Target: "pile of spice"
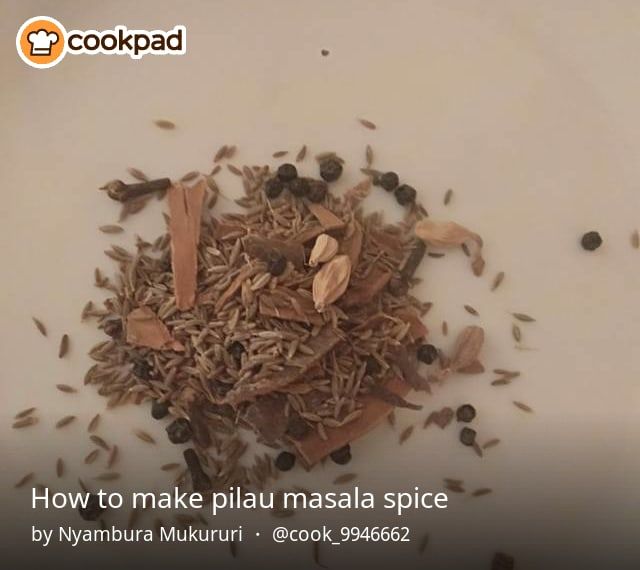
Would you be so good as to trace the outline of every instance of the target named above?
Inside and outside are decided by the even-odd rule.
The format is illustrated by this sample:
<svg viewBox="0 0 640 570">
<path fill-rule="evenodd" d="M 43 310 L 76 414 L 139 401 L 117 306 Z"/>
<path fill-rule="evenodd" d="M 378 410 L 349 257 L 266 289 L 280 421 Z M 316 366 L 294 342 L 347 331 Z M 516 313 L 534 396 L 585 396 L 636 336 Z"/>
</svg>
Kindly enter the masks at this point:
<svg viewBox="0 0 640 570">
<path fill-rule="evenodd" d="M 411 390 L 428 392 L 452 373 L 478 373 L 484 370 L 478 359 L 484 338 L 483 328 L 470 325 L 459 334 L 453 354 L 447 355 L 427 342 L 428 332 L 421 319 L 431 306 L 411 295 L 416 273 L 429 247 L 463 246 L 476 276 L 483 272 L 482 238 L 456 223 L 432 221 L 417 200 L 417 192 L 395 174 L 365 170 L 367 177 L 339 197 L 329 187 L 342 176 L 344 161 L 332 152 L 318 156 L 319 178 L 301 177 L 294 164 L 281 164 L 274 173 L 266 166 L 227 167 L 242 179 L 245 195 L 236 201 L 242 213 L 218 213 L 216 206 L 219 190 L 213 174 L 188 176 L 190 184 L 163 179 L 129 184 L 116 180 L 103 187 L 110 198 L 124 203 L 125 210 L 154 194 L 166 193 L 169 210 L 166 233 L 150 243 L 139 238 L 133 253 L 115 245 L 105 253 L 119 264 L 115 281 L 96 273 L 96 284 L 112 293 L 101 310 L 90 306 L 84 315 L 94 317 L 108 338 L 89 352 L 96 364 L 88 371 L 84 382 L 95 385 L 111 406 L 150 401 L 153 419 L 172 418 L 166 432 L 171 443 L 190 445 L 184 454 L 194 490 L 224 489 L 230 486 L 263 488 L 278 470 L 290 470 L 298 459 L 307 469 L 329 456 L 340 465 L 351 460 L 349 443 L 364 435 L 398 407 L 418 410 L 422 407 L 408 400 Z M 366 214 L 361 205 L 375 185 L 393 194 L 407 212 L 400 223 L 387 224 L 379 213 Z M 252 430 L 261 442 L 281 452 L 274 463 L 269 454 L 246 460 L 245 430 Z M 468 406 L 458 409 L 458 420 L 470 422 L 476 412 Z"/>
</svg>

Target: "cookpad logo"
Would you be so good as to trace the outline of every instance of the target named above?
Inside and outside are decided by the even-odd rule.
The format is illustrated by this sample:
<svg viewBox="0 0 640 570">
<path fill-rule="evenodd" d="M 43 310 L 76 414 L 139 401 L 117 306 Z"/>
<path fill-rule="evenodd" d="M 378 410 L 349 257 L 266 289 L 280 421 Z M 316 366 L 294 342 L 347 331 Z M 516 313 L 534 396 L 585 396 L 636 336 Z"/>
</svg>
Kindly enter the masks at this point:
<svg viewBox="0 0 640 570">
<path fill-rule="evenodd" d="M 61 23 L 54 19 L 46 16 L 39 16 L 27 20 L 20 28 L 16 37 L 16 47 L 19 55 L 24 62 L 35 68 L 49 68 L 58 64 L 66 54 L 76 55 L 81 54 L 129 55 L 133 59 L 139 59 L 146 55 L 181 55 L 186 53 L 186 27 L 177 24 L 172 30 L 129 30 L 126 26 L 118 25 L 112 30 L 73 30 L 67 31 Z"/>
</svg>

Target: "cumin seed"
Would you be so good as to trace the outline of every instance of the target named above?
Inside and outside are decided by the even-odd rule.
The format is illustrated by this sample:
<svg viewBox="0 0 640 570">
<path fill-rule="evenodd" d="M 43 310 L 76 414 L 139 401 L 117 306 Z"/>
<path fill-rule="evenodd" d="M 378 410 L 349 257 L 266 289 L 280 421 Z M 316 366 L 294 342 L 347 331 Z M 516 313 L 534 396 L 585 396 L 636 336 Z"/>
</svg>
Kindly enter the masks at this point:
<svg viewBox="0 0 640 570">
<path fill-rule="evenodd" d="M 637 229 L 632 232 L 631 237 L 631 244 L 634 249 L 639 249 L 640 247 L 640 233 Z"/>
<path fill-rule="evenodd" d="M 63 458 L 58 458 L 56 462 L 56 474 L 58 478 L 61 478 L 64 474 L 64 463 L 62 459 Z"/>
<path fill-rule="evenodd" d="M 27 417 L 25 416 L 30 416 L 36 409 L 35 407 L 32 407 L 25 409 L 15 414 L 14 419 L 18 420 Z"/>
<path fill-rule="evenodd" d="M 368 167 L 372 165 L 374 156 L 372 147 L 368 144 L 366 146 L 365 152 L 365 156 L 366 164 Z"/>
<path fill-rule="evenodd" d="M 138 438 L 144 442 L 151 444 L 155 444 L 156 442 L 154 438 L 149 434 L 143 430 L 138 429 L 134 429 L 134 433 Z"/>
<path fill-rule="evenodd" d="M 181 467 L 182 466 L 178 463 L 168 463 L 161 466 L 160 469 L 164 471 L 169 471 L 174 470 Z"/>
<path fill-rule="evenodd" d="M 399 444 L 401 445 L 406 441 L 407 441 L 412 434 L 414 430 L 414 426 L 410 425 L 402 431 L 399 437 Z"/>
<path fill-rule="evenodd" d="M 472 498 L 473 497 L 478 497 L 486 495 L 491 493 L 494 491 L 490 488 L 479 488 L 471 493 Z"/>
<path fill-rule="evenodd" d="M 213 160 L 215 164 L 224 158 L 227 152 L 227 145 L 222 145 L 215 154 Z"/>
<path fill-rule="evenodd" d="M 62 418 L 56 422 L 55 427 L 57 429 L 63 428 L 73 422 L 76 418 L 77 417 L 73 415 L 69 415 Z"/>
<path fill-rule="evenodd" d="M 447 321 L 442 321 L 442 325 L 441 326 L 443 335 L 446 336 L 448 335 L 448 325 Z"/>
<path fill-rule="evenodd" d="M 289 153 L 288 152 L 287 150 L 280 150 L 282 151 L 277 151 L 272 154 L 272 157 L 277 159 L 285 156 Z"/>
<path fill-rule="evenodd" d="M 47 335 L 47 330 L 45 326 L 42 321 L 34 317 L 32 317 L 32 319 L 39 332 L 44 336 L 46 337 Z"/>
<path fill-rule="evenodd" d="M 513 403 L 516 407 L 525 412 L 529 413 L 533 413 L 533 409 L 529 406 L 519 401 L 513 401 Z"/>
<path fill-rule="evenodd" d="M 307 150 L 307 146 L 305 145 L 304 144 L 298 152 L 295 159 L 296 162 L 301 162 L 305 158 Z"/>
<path fill-rule="evenodd" d="M 536 319 L 526 314 L 522 313 L 519 313 L 515 312 L 517 313 L 512 313 L 512 316 L 516 319 L 522 322 L 534 322 L 537 320 Z"/>
<path fill-rule="evenodd" d="M 12 425 L 12 429 L 19 429 L 27 427 L 34 425 L 38 423 L 38 418 L 31 416 L 29 416 L 16 421 Z"/>
<path fill-rule="evenodd" d="M 66 334 L 64 334 L 61 339 L 59 349 L 58 356 L 59 358 L 63 358 L 68 353 L 69 347 L 69 336 Z"/>
<path fill-rule="evenodd" d="M 479 314 L 477 310 L 473 307 L 469 305 L 465 304 L 464 307 L 465 310 L 470 314 L 475 316 L 479 316 Z"/>
<path fill-rule="evenodd" d="M 189 171 L 181 177 L 180 181 L 183 182 L 188 182 L 193 180 L 199 176 L 201 174 L 197 171 Z"/>
<path fill-rule="evenodd" d="M 505 273 L 503 271 L 499 271 L 501 272 L 497 273 L 492 283 L 491 290 L 491 291 L 495 291 L 502 283 L 503 282 L 505 277 Z"/>
<path fill-rule="evenodd" d="M 377 129 L 377 125 L 371 121 L 363 118 L 359 118 L 358 121 L 366 128 L 371 130 L 375 130 Z"/>
<path fill-rule="evenodd" d="M 430 538 L 428 533 L 426 533 L 421 540 L 419 544 L 418 551 L 421 555 L 422 554 L 424 553 L 427 547 L 429 542 L 429 538 Z"/>
<path fill-rule="evenodd" d="M 100 453 L 100 449 L 94 449 L 86 455 L 84 459 L 84 463 L 88 465 L 93 463 L 96 460 Z"/>
<path fill-rule="evenodd" d="M 94 434 L 90 436 L 90 440 L 95 444 L 107 451 L 110 451 L 110 447 L 106 442 L 104 439 L 99 436 Z"/>
<path fill-rule="evenodd" d="M 227 164 L 227 169 L 232 173 L 237 176 L 243 176 L 242 170 L 232 164 Z"/>
<path fill-rule="evenodd" d="M 124 228 L 122 228 L 122 226 L 115 224 L 106 224 L 108 225 L 103 225 L 98 228 L 102 233 L 107 234 L 118 234 L 124 232 Z"/>
<path fill-rule="evenodd" d="M 87 427 L 87 431 L 89 432 L 93 432 L 96 428 L 99 422 L 100 418 L 100 414 L 96 414 L 90 421 Z"/>
<path fill-rule="evenodd" d="M 501 440 L 498 438 L 494 438 L 487 441 L 487 442 L 483 444 L 482 448 L 485 450 L 495 446 L 499 444 Z"/>
<path fill-rule="evenodd" d="M 522 338 L 521 330 L 518 325 L 514 324 L 512 326 L 512 335 L 516 342 L 520 342 Z"/>
<path fill-rule="evenodd" d="M 357 478 L 357 474 L 353 473 L 348 473 L 340 475 L 334 479 L 333 483 L 334 485 L 338 485 L 345 484 L 354 480 Z"/>
<path fill-rule="evenodd" d="M 33 480 L 35 474 L 32 472 L 26 474 L 19 480 L 14 484 L 14 488 L 20 488 L 22 487 L 32 480 Z"/>
<path fill-rule="evenodd" d="M 150 179 L 140 170 L 136 168 L 132 167 L 128 167 L 127 170 L 128 174 L 135 179 L 142 182 L 146 182 Z"/>
<path fill-rule="evenodd" d="M 120 478 L 120 473 L 116 472 L 105 472 L 93 478 L 95 479 L 93 480 L 104 481 L 112 481 Z"/>
<path fill-rule="evenodd" d="M 172 121 L 165 119 L 157 119 L 153 121 L 156 126 L 162 129 L 167 130 L 172 130 L 176 128 L 176 126 Z"/>
<path fill-rule="evenodd" d="M 443 201 L 445 206 L 450 204 L 451 200 L 453 196 L 453 191 L 452 189 L 448 189 L 445 194 L 444 199 Z"/>
<path fill-rule="evenodd" d="M 118 458 L 119 452 L 118 446 L 114 444 L 109 455 L 107 463 L 107 469 L 111 469 L 112 467 L 116 462 Z"/>
<path fill-rule="evenodd" d="M 69 385 L 65 384 L 57 384 L 56 387 L 59 391 L 66 393 L 76 393 L 77 389 Z"/>
</svg>

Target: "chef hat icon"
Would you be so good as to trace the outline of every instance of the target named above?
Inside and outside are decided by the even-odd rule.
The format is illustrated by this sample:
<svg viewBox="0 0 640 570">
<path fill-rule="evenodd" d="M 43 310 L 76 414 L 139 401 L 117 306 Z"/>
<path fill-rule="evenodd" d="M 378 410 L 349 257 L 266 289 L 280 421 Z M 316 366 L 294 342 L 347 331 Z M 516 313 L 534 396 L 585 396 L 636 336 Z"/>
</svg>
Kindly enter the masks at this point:
<svg viewBox="0 0 640 570">
<path fill-rule="evenodd" d="M 48 31 L 45 29 L 39 29 L 37 32 L 35 31 L 30 32 L 27 37 L 27 41 L 31 44 L 30 55 L 35 56 L 50 56 L 51 54 L 52 46 L 59 41 L 59 37 L 57 33 L 52 31 Z"/>
</svg>

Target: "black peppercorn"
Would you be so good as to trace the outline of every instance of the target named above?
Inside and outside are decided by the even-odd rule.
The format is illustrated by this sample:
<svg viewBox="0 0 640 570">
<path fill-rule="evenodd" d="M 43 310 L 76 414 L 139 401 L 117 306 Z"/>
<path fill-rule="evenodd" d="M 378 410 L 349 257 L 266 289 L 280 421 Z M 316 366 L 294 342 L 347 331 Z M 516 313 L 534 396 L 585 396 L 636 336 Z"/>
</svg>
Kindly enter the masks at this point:
<svg viewBox="0 0 640 570">
<path fill-rule="evenodd" d="M 383 188 L 388 192 L 395 190 L 399 184 L 399 179 L 398 175 L 394 172 L 387 172 L 379 176 L 379 185 Z"/>
<path fill-rule="evenodd" d="M 169 405 L 167 401 L 162 402 L 155 400 L 152 404 L 151 410 L 151 414 L 154 419 L 161 419 L 165 417 L 169 412 Z"/>
<path fill-rule="evenodd" d="M 304 197 L 309 193 L 310 185 L 308 179 L 304 178 L 296 178 L 289 182 L 287 186 L 290 192 L 293 196 L 300 197 Z"/>
<path fill-rule="evenodd" d="M 513 557 L 507 554 L 500 552 L 496 552 L 493 557 L 491 566 L 491 570 L 514 570 L 515 566 L 515 561 Z"/>
<path fill-rule="evenodd" d="M 97 520 L 100 516 L 106 509 L 100 506 L 100 499 L 98 495 L 94 494 L 89 494 L 88 499 L 85 506 L 79 506 L 78 509 L 81 518 L 87 521 L 93 521 Z"/>
<path fill-rule="evenodd" d="M 417 193 L 415 189 L 408 185 L 404 184 L 395 188 L 395 196 L 398 203 L 403 206 L 408 205 L 415 202 L 416 197 Z"/>
<path fill-rule="evenodd" d="M 287 260 L 284 256 L 279 254 L 276 254 L 269 257 L 267 263 L 267 271 L 273 276 L 279 276 L 283 274 L 287 266 Z"/>
<path fill-rule="evenodd" d="M 422 362 L 429 365 L 433 363 L 438 357 L 438 351 L 436 347 L 431 344 L 421 344 L 417 351 L 417 358 Z"/>
<path fill-rule="evenodd" d="M 459 422 L 469 423 L 475 418 L 476 414 L 476 410 L 471 404 L 465 404 L 461 406 L 456 410 L 456 417 Z"/>
<path fill-rule="evenodd" d="M 178 418 L 169 424 L 166 429 L 170 441 L 175 444 L 179 444 L 186 443 L 192 436 L 192 429 L 189 421 L 183 418 Z"/>
<path fill-rule="evenodd" d="M 591 231 L 584 234 L 581 239 L 581 244 L 583 248 L 588 251 L 593 251 L 597 249 L 602 245 L 603 241 L 601 235 L 596 231 Z"/>
<path fill-rule="evenodd" d="M 371 376 L 378 374 L 381 370 L 381 366 L 377 359 L 369 355 L 366 359 L 365 373 Z"/>
<path fill-rule="evenodd" d="M 137 377 L 143 380 L 149 380 L 153 378 L 153 367 L 146 360 L 138 359 L 134 361 L 132 369 L 133 374 Z"/>
<path fill-rule="evenodd" d="M 234 341 L 227 347 L 227 351 L 234 359 L 238 364 L 241 361 L 242 355 L 245 351 L 245 349 L 241 342 L 238 341 Z"/>
<path fill-rule="evenodd" d="M 351 453 L 350 445 L 348 444 L 334 451 L 330 454 L 330 458 L 338 465 L 344 465 L 350 462 L 351 458 L 352 458 Z"/>
<path fill-rule="evenodd" d="M 463 445 L 468 446 L 473 446 L 475 442 L 476 435 L 476 431 L 470 428 L 466 427 L 461 430 L 460 435 L 460 440 Z"/>
<path fill-rule="evenodd" d="M 110 337 L 115 339 L 120 337 L 122 333 L 123 328 L 121 319 L 112 319 L 108 320 L 104 323 L 103 328 L 104 332 Z"/>
<path fill-rule="evenodd" d="M 309 189 L 307 197 L 309 201 L 316 203 L 322 202 L 325 198 L 327 194 L 328 188 L 326 182 L 319 180 L 311 180 Z"/>
<path fill-rule="evenodd" d="M 343 167 L 340 161 L 335 158 L 326 158 L 320 162 L 320 174 L 321 178 L 327 182 L 331 182 L 336 181 L 340 177 L 342 173 Z"/>
<path fill-rule="evenodd" d="M 297 178 L 297 170 L 294 165 L 289 163 L 285 163 L 280 166 L 277 171 L 277 175 L 280 180 L 285 183 L 290 182 L 296 178 Z"/>
<path fill-rule="evenodd" d="M 281 471 L 287 471 L 291 470 L 294 466 L 296 461 L 296 456 L 290 452 L 282 451 L 277 457 L 275 463 L 276 468 Z"/>
<path fill-rule="evenodd" d="M 265 184 L 264 189 L 266 196 L 270 199 L 274 199 L 278 197 L 282 193 L 284 189 L 284 185 L 280 179 L 276 177 L 268 179 Z"/>
</svg>

